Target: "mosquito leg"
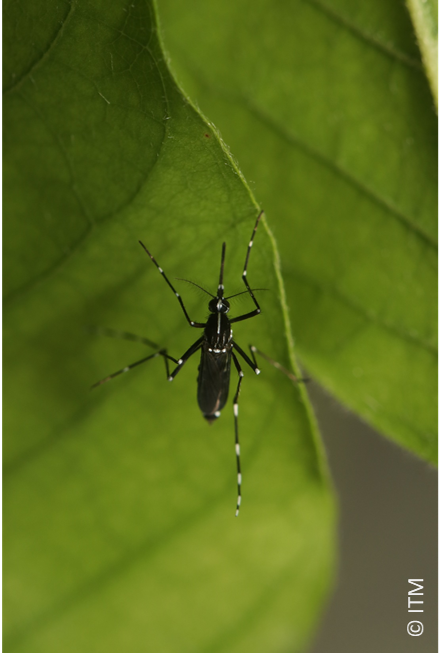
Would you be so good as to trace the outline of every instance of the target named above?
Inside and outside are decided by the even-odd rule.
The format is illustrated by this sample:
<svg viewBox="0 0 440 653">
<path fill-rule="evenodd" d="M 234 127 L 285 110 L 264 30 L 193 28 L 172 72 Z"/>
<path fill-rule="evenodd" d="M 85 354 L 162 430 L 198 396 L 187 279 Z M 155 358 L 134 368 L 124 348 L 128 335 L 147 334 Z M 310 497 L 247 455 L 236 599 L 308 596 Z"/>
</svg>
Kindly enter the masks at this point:
<svg viewBox="0 0 440 653">
<path fill-rule="evenodd" d="M 166 378 L 169 379 L 169 365 L 168 360 L 172 360 L 176 364 L 177 360 L 167 354 L 167 349 L 159 349 L 159 345 L 148 339 L 129 332 L 121 331 L 106 327 L 99 327 L 91 326 L 86 328 L 91 332 L 97 335 L 102 335 L 108 337 L 118 338 L 140 343 L 158 350 L 151 358 L 157 355 L 161 355 L 165 361 L 166 373 Z M 149 359 L 148 356 L 147 358 L 123 369 L 92 386 L 93 387 L 101 384 L 126 371 L 128 371 L 133 367 Z"/>
<path fill-rule="evenodd" d="M 295 375 L 284 367 L 279 363 L 265 354 L 254 346 L 250 344 L 249 346 L 254 364 L 257 365 L 256 357 L 255 354 L 257 353 L 261 356 L 277 369 L 280 371 L 293 381 L 297 383 L 310 381 L 310 378 L 300 378 Z"/>
<path fill-rule="evenodd" d="M 203 336 L 197 340 L 183 355 L 179 360 L 175 361 L 178 365 L 168 378 L 169 381 L 172 381 L 186 362 L 202 345 L 204 340 L 204 336 Z"/>
<path fill-rule="evenodd" d="M 204 323 L 200 323 L 192 321 L 189 316 L 185 307 L 182 299 L 179 293 L 175 289 L 169 280 L 164 271 L 159 265 L 156 260 L 141 241 L 139 241 L 140 244 L 156 266 L 163 277 L 177 298 L 180 304 L 186 318 L 188 322 L 191 327 L 202 328 L 206 326 Z"/>
<path fill-rule="evenodd" d="M 257 218 L 248 247 L 244 268 L 243 272 L 242 277 L 247 289 L 251 296 L 254 302 L 258 312 L 260 312 L 260 308 L 258 303 L 248 283 L 247 278 L 247 269 L 251 251 L 259 223 L 264 212 L 262 210 Z"/>
<path fill-rule="evenodd" d="M 250 255 L 251 250 L 253 246 L 253 242 L 256 234 L 259 223 L 264 212 L 262 210 L 257 218 L 248 247 L 243 271 L 242 276 L 243 281 L 246 287 L 247 291 L 251 296 L 256 308 L 252 311 L 241 316 L 231 319 L 230 322 L 233 323 L 248 319 L 253 317 L 261 313 L 261 309 L 259 304 L 248 282 L 247 277 L 247 269 L 249 261 Z"/>
<path fill-rule="evenodd" d="M 237 471 L 237 488 L 238 492 L 237 497 L 237 503 L 235 516 L 237 517 L 239 514 L 241 503 L 241 487 L 242 479 L 240 459 L 240 450 L 238 426 L 238 411 L 239 413 L 238 402 L 242 381 L 244 374 L 238 360 L 234 353 L 232 351 L 232 357 L 238 373 L 239 377 L 237 388 L 233 402 L 234 417 L 235 437 L 235 447 Z"/>
<path fill-rule="evenodd" d="M 110 337 L 122 339 L 140 343 L 153 348 L 154 349 L 159 350 L 159 345 L 148 339 L 144 337 L 139 336 L 130 332 L 121 331 L 106 327 L 99 327 L 91 326 L 86 329 L 96 335 L 101 335 L 106 337 Z"/>
<path fill-rule="evenodd" d="M 166 372 L 166 377 L 168 381 L 170 374 L 169 368 L 169 364 L 168 362 L 170 358 L 166 355 L 164 356 L 163 356 L 165 364 Z M 174 358 L 173 361 L 175 360 Z M 165 349 L 164 351 L 166 351 Z"/>
<path fill-rule="evenodd" d="M 125 373 L 129 371 L 135 367 L 147 361 L 160 356 L 164 357 L 166 361 L 166 366 L 168 371 L 168 364 L 167 359 L 171 360 L 175 363 L 179 363 L 176 359 L 172 357 L 167 354 L 165 349 L 162 349 L 148 356 L 125 367 L 110 375 L 99 381 L 91 386 L 91 390 L 92 389 L 107 382 L 123 373 Z"/>
<path fill-rule="evenodd" d="M 236 350 L 242 357 L 249 366 L 257 375 L 260 374 L 261 370 L 259 369 L 254 355 L 252 356 L 253 360 L 251 360 L 244 350 L 243 350 L 234 340 L 233 345 Z"/>
</svg>

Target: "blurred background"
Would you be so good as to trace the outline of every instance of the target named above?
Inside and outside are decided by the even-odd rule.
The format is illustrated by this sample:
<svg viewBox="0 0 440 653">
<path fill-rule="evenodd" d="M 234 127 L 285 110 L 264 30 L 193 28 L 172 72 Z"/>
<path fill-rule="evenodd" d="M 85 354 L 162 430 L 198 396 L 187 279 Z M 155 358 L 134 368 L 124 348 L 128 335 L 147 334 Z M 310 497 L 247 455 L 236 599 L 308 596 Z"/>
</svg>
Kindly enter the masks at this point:
<svg viewBox="0 0 440 653">
<path fill-rule="evenodd" d="M 340 653 L 347 650 L 362 653 L 405 653 L 415 651 L 426 653 L 437 650 L 438 621 L 437 564 L 437 470 L 387 440 L 339 404 L 313 381 L 308 388 L 317 416 L 327 452 L 332 475 L 339 501 L 339 568 L 335 590 L 329 601 L 310 653 Z M 408 584 L 408 578 L 424 578 L 424 614 L 407 613 L 407 594 L 414 586 Z M 407 635 L 406 626 L 411 619 L 420 619 L 424 625 L 424 633 L 418 637 Z"/>
</svg>

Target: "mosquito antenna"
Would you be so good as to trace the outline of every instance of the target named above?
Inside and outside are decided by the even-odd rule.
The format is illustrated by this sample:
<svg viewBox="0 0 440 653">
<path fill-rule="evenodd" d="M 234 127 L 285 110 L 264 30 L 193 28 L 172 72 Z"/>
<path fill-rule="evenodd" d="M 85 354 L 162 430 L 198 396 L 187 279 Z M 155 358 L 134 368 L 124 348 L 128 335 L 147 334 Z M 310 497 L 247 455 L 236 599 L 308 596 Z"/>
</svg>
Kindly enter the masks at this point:
<svg viewBox="0 0 440 653">
<path fill-rule="evenodd" d="M 224 299 L 228 300 L 244 294 L 249 294 L 248 290 L 246 290 L 224 298 Z M 251 292 L 264 291 L 269 291 L 269 289 L 265 288 L 255 288 L 251 290 L 253 291 Z"/>
<path fill-rule="evenodd" d="M 196 283 L 192 281 L 182 278 L 176 278 L 176 280 L 180 280 L 188 283 L 193 285 L 197 287 L 201 290 L 215 299 L 215 295 L 212 294 L 208 291 Z"/>
</svg>

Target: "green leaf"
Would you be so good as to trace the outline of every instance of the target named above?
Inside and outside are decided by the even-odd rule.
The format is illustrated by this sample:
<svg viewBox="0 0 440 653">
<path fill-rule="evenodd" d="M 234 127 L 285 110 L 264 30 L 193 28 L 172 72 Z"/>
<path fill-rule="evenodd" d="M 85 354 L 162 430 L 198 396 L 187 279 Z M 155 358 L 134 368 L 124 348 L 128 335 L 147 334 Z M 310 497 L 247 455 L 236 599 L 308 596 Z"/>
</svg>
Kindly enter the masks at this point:
<svg viewBox="0 0 440 653">
<path fill-rule="evenodd" d="M 235 519 L 236 481 L 232 406 L 211 427 L 202 419 L 196 401 L 197 360 L 191 359 L 172 384 L 167 383 L 162 360 L 154 360 L 90 392 L 93 382 L 151 353 L 137 343 L 93 336 L 87 326 L 113 327 L 151 338 L 179 358 L 201 333 L 189 328 L 178 302 L 138 243 L 144 241 L 171 278 L 184 277 L 212 291 L 217 288 L 222 240 L 227 242 L 225 280 L 228 293 L 244 291 L 241 272 L 258 209 L 241 175 L 211 125 L 200 117 L 173 81 L 163 58 L 152 3 L 43 2 L 5 4 L 5 71 L 4 336 L 4 482 L 4 617 L 5 651 L 35 653 L 92 651 L 133 652 L 283 650 L 305 646 L 333 574 L 334 508 L 321 447 L 305 390 L 262 360 L 259 378 L 246 369 L 239 402 L 243 476 L 243 503 L 239 519 Z M 276 249 L 265 221 L 258 231 L 249 264 L 249 282 L 261 291 L 262 316 L 236 325 L 234 336 L 245 349 L 250 341 L 287 367 L 292 353 Z M 182 281 L 175 281 L 191 316 L 202 321 L 207 313 L 206 296 Z M 234 315 L 253 309 L 247 296 L 232 300 Z M 232 376 L 231 396 L 238 380 Z"/>
<path fill-rule="evenodd" d="M 437 120 L 408 14 L 400 1 L 355 3 L 344 0 L 303 0 L 289 3 L 207 0 L 192 3 L 191 11 L 174 0 L 160 0 L 160 11 L 172 64 L 187 91 L 216 124 L 237 158 L 246 178 L 253 181 L 257 197 L 269 215 L 279 247 L 298 353 L 311 376 L 383 433 L 429 461 L 436 462 L 437 447 L 437 243 Z"/>
<path fill-rule="evenodd" d="M 434 0 L 407 0 L 407 4 L 412 20 L 416 34 L 426 72 L 437 107 L 438 107 L 438 3 Z"/>
</svg>

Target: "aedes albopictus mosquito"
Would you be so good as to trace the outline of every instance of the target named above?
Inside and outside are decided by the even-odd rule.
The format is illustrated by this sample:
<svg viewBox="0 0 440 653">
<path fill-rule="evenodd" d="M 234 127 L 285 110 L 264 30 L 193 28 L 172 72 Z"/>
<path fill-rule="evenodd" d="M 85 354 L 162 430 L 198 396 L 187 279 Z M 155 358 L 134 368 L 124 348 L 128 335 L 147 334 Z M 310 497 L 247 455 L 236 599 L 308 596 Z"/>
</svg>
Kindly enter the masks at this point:
<svg viewBox="0 0 440 653">
<path fill-rule="evenodd" d="M 254 354 L 258 353 L 294 381 L 301 380 L 250 344 L 250 358 L 233 337 L 232 324 L 252 318 L 261 313 L 261 308 L 247 280 L 247 270 L 251 251 L 258 226 L 263 214 L 263 210 L 257 217 L 248 246 L 242 277 L 247 290 L 225 298 L 223 281 L 226 247 L 225 241 L 222 246 L 219 281 L 216 296 L 193 283 L 211 297 L 208 306 L 210 314 L 206 323 L 194 322 L 189 316 L 182 299 L 154 257 L 140 240 L 139 242 L 177 298 L 187 321 L 191 327 L 203 329 L 203 333 L 178 360 L 169 355 L 167 351 L 146 338 L 140 338 L 130 333 L 114 331 L 110 329 L 102 330 L 108 335 L 116 335 L 128 339 L 141 342 L 156 349 L 156 352 L 108 376 L 92 386 L 94 388 L 135 367 L 160 355 L 164 358 L 168 380 L 172 381 L 191 356 L 201 349 L 200 365 L 198 369 L 197 392 L 198 404 L 205 420 L 211 423 L 219 417 L 228 397 L 230 381 L 231 363 L 232 359 L 238 374 L 238 382 L 233 401 L 238 496 L 235 515 L 238 516 L 241 503 L 241 486 L 242 482 L 238 425 L 238 401 L 244 374 L 235 352 L 239 354 L 256 375 L 261 374 Z M 233 318 L 228 317 L 230 306 L 229 299 L 242 294 L 249 294 L 255 306 L 253 310 Z M 178 365 L 170 375 L 168 360 Z"/>
</svg>

